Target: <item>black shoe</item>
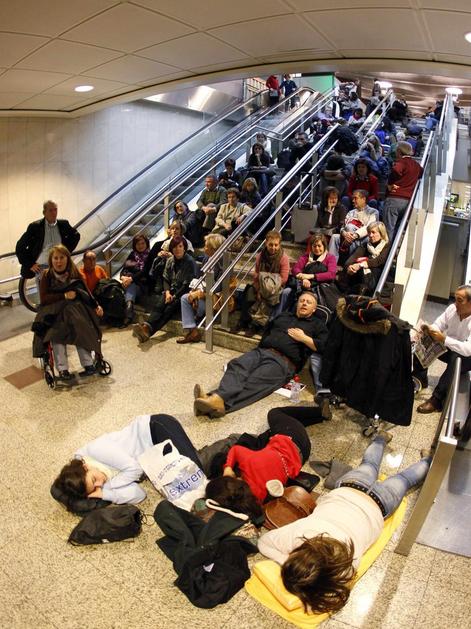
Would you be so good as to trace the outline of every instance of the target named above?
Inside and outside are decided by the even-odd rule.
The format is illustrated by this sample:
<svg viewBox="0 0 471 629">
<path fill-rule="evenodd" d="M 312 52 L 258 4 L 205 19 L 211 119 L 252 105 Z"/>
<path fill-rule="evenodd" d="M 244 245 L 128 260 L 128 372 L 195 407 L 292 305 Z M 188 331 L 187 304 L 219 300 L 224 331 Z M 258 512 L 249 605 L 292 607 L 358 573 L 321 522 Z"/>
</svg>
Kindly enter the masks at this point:
<svg viewBox="0 0 471 629">
<path fill-rule="evenodd" d="M 78 376 L 82 377 L 86 377 L 95 375 L 98 373 L 96 367 L 93 365 L 89 365 L 91 366 L 86 366 L 83 371 L 79 372 Z"/>
<path fill-rule="evenodd" d="M 71 373 L 67 370 L 62 370 L 64 371 L 59 371 L 59 375 L 58 379 L 64 381 L 69 381 L 73 379 L 73 377 Z"/>
</svg>

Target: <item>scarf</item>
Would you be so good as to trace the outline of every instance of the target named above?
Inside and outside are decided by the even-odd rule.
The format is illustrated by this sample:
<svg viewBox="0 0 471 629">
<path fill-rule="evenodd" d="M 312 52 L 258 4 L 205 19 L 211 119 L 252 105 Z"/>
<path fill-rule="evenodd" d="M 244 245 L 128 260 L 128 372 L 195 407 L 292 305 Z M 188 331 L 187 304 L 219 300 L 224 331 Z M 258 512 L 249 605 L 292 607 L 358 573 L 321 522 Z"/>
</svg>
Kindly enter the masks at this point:
<svg viewBox="0 0 471 629">
<path fill-rule="evenodd" d="M 69 278 L 69 272 L 66 271 L 62 273 L 58 273 L 52 268 L 51 267 L 52 275 L 53 277 L 56 282 L 65 284 L 68 282 Z"/>
<path fill-rule="evenodd" d="M 149 254 L 149 249 L 144 250 L 146 251 L 141 252 L 133 251 L 134 255 L 135 267 L 138 271 L 142 271 L 144 268 L 145 263 Z"/>
<path fill-rule="evenodd" d="M 260 271 L 272 273 L 280 273 L 280 265 L 281 259 L 284 253 L 282 246 L 279 251 L 274 255 L 270 255 L 266 247 L 263 247 L 261 252 L 260 263 Z"/>
<path fill-rule="evenodd" d="M 328 253 L 326 249 L 320 256 L 317 256 L 317 257 L 312 254 L 312 251 L 309 255 L 308 261 L 307 263 L 319 262 L 323 263 Z"/>
<path fill-rule="evenodd" d="M 384 240 L 380 240 L 377 244 L 378 245 L 374 245 L 369 242 L 367 244 L 367 248 L 369 256 L 369 257 L 373 258 L 377 258 L 387 244 L 388 243 Z"/>
</svg>

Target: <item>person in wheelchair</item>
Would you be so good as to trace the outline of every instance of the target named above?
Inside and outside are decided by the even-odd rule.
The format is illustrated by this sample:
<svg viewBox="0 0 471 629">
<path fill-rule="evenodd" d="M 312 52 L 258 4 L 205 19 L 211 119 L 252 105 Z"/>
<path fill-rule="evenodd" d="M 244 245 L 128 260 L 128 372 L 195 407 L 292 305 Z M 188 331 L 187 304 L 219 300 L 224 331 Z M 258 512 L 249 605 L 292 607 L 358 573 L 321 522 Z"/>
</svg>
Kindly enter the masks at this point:
<svg viewBox="0 0 471 629">
<path fill-rule="evenodd" d="M 47 344 L 51 343 L 55 363 L 59 372 L 59 380 L 70 381 L 73 377 L 69 370 L 67 351 L 67 345 L 75 345 L 83 369 L 78 375 L 83 377 L 94 375 L 97 371 L 92 353 L 101 356 L 101 333 L 98 320 L 103 314 L 103 310 L 89 292 L 67 248 L 63 245 L 56 245 L 48 252 L 48 267 L 42 275 L 40 283 L 40 309 L 31 328 L 35 334 L 33 345 L 33 356 L 42 357 L 47 353 Z"/>
</svg>

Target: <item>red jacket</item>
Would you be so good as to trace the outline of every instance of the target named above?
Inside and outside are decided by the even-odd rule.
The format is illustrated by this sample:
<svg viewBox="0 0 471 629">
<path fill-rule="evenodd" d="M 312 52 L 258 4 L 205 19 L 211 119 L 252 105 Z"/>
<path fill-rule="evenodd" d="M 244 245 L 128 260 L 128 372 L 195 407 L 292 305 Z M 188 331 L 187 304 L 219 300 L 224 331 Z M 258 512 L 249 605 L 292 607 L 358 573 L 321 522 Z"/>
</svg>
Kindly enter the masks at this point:
<svg viewBox="0 0 471 629">
<path fill-rule="evenodd" d="M 353 174 L 349 181 L 347 192 L 348 196 L 351 198 L 355 190 L 365 190 L 368 195 L 368 201 L 373 199 L 378 201 L 379 189 L 378 183 L 378 179 L 374 174 L 369 174 L 367 179 L 360 178 L 355 174 Z"/>
<path fill-rule="evenodd" d="M 277 90 L 279 94 L 280 92 L 280 87 L 279 82 L 276 76 L 274 75 L 270 75 L 272 76 L 269 76 L 266 82 L 266 85 L 268 89 Z"/>
<path fill-rule="evenodd" d="M 394 163 L 390 174 L 388 184 L 395 184 L 399 188 L 395 191 L 389 191 L 388 195 L 389 197 L 411 199 L 416 184 L 419 178 L 421 177 L 423 170 L 419 163 L 409 156 L 404 156 Z"/>
<path fill-rule="evenodd" d="M 241 477 L 245 480 L 256 498 L 261 502 L 267 497 L 266 481 L 278 478 L 285 486 L 289 478 L 295 478 L 300 472 L 302 465 L 299 450 L 290 437 L 278 434 L 270 438 L 266 448 L 254 451 L 242 446 L 234 446 L 229 450 L 225 466 L 233 468 L 237 464 L 239 468 Z"/>
</svg>

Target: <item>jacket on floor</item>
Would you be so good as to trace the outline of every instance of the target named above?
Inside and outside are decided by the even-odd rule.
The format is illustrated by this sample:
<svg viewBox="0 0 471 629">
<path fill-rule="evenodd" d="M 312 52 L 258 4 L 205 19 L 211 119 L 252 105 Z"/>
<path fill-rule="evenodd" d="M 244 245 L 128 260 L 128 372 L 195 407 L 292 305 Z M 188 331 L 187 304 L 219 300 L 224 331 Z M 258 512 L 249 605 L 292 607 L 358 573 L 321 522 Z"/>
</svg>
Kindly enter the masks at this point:
<svg viewBox="0 0 471 629">
<path fill-rule="evenodd" d="M 409 324 L 397 318 L 372 299 L 350 296 L 339 300 L 337 307 L 337 316 L 330 328 L 327 342 L 323 357 L 323 363 L 320 379 L 323 385 L 330 388 L 332 392 L 344 398 L 349 406 L 372 419 L 376 413 L 381 419 L 396 424 L 407 426 L 411 423 L 413 400 L 412 362 Z"/>
<path fill-rule="evenodd" d="M 175 584 L 196 607 L 211 608 L 227 601 L 242 588 L 245 582 L 250 576 L 247 559 L 247 555 L 258 551 L 254 545 L 242 537 L 231 535 L 248 517 L 241 514 L 218 512 L 207 522 L 165 500 L 157 505 L 154 514 L 155 521 L 166 536 L 156 541 L 157 545 L 173 563 L 174 568 L 178 575 Z"/>
</svg>

